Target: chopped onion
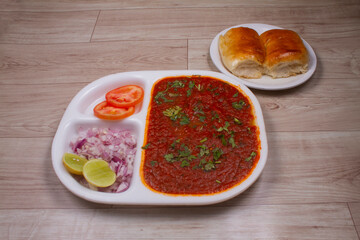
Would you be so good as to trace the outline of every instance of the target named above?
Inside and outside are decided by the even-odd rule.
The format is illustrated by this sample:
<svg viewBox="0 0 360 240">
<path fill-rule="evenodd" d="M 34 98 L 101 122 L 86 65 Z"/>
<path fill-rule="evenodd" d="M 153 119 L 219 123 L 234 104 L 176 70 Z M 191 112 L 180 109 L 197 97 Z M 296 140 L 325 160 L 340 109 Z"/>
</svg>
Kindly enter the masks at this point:
<svg viewBox="0 0 360 240">
<path fill-rule="evenodd" d="M 108 192 L 113 192 L 117 193 L 125 191 L 129 188 L 133 172 L 133 168 L 136 151 L 136 146 L 137 144 L 135 135 L 128 130 L 104 128 L 92 128 L 87 130 L 79 129 L 79 135 L 75 140 L 70 143 L 70 147 L 73 149 L 74 153 L 89 159 L 102 159 L 108 162 L 110 167 L 115 173 L 117 177 L 116 181 L 112 186 L 105 188 L 98 188 L 99 191 Z M 90 187 L 83 180 L 78 181 L 85 186 Z"/>
</svg>

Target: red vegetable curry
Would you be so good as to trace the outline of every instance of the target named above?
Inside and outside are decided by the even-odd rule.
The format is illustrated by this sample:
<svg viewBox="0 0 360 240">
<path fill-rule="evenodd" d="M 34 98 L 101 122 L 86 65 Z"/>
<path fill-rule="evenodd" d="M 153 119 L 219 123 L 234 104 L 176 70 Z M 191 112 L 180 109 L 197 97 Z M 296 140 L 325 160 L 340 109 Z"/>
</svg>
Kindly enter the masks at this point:
<svg viewBox="0 0 360 240">
<path fill-rule="evenodd" d="M 180 76 L 176 77 L 167 77 L 156 82 L 152 90 L 152 96 L 148 112 L 142 158 L 141 174 L 143 183 L 153 191 L 170 194 L 185 195 L 212 194 L 224 191 L 239 184 L 249 176 L 258 162 L 260 151 L 259 131 L 255 119 L 252 106 L 249 100 L 239 89 L 232 85 L 216 78 L 204 76 Z"/>
</svg>

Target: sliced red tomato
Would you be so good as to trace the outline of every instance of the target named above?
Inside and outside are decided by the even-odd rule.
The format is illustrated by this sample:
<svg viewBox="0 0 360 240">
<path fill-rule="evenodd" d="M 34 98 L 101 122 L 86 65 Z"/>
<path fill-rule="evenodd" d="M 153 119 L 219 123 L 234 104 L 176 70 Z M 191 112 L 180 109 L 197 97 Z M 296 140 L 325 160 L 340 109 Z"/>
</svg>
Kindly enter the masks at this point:
<svg viewBox="0 0 360 240">
<path fill-rule="evenodd" d="M 125 85 L 127 86 L 120 87 L 110 91 L 106 94 L 106 100 L 108 104 L 116 107 L 127 107 L 134 106 L 142 101 L 144 97 L 144 91 L 141 87 L 134 85 Z"/>
<path fill-rule="evenodd" d="M 135 112 L 135 108 L 133 107 L 124 108 L 120 108 L 108 105 L 107 101 L 104 101 L 95 106 L 94 111 L 94 115 L 99 118 L 109 120 L 117 120 L 122 119 L 128 117 L 134 113 Z"/>
</svg>

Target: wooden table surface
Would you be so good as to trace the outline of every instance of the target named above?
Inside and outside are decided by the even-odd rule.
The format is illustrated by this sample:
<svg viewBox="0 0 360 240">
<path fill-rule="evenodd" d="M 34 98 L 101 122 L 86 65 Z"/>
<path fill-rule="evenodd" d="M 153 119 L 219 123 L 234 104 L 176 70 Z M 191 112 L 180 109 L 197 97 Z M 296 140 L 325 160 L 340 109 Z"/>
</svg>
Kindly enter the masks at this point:
<svg viewBox="0 0 360 240">
<path fill-rule="evenodd" d="M 281 0 L 277 1 L 257 0 L 233 0 L 133 1 L 37 0 L 23 1 L 1 0 L 0 5 L 0 239 L 260 239 L 359 239 L 360 225 L 360 0 Z M 73 195 L 61 184 L 52 167 L 51 158 L 51 144 L 61 118 L 67 106 L 76 93 L 89 83 L 105 75 L 121 72 L 144 70 L 205 70 L 218 71 L 209 57 L 209 46 L 216 34 L 226 28 L 243 23 L 265 23 L 297 31 L 313 48 L 317 55 L 318 65 L 315 73 L 309 81 L 293 89 L 278 91 L 253 90 L 263 109 L 269 145 L 268 162 L 259 180 L 244 193 L 228 201 L 216 205 L 192 207 L 186 206 L 171 207 L 106 205 L 89 202 Z"/>
</svg>

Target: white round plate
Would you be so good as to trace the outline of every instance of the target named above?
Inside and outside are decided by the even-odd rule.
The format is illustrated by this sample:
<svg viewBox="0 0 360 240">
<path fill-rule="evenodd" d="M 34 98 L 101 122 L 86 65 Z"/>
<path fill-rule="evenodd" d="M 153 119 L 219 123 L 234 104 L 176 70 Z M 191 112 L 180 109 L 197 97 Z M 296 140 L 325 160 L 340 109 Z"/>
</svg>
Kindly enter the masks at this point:
<svg viewBox="0 0 360 240">
<path fill-rule="evenodd" d="M 110 75 L 99 79 L 91 83 L 82 89 L 72 100 L 66 110 L 60 123 L 52 143 L 52 161 L 55 172 L 60 180 L 66 188 L 76 195 L 87 200 L 100 203 L 115 204 L 142 205 L 201 205 L 217 203 L 231 198 L 239 194 L 244 191 L 254 183 L 261 173 L 267 161 L 268 148 L 264 121 L 260 105 L 258 101 L 254 95 L 245 85 L 239 84 L 236 80 L 218 72 L 202 71 L 185 71 L 149 71 L 127 72 Z M 254 108 L 257 124 L 259 128 L 261 145 L 260 158 L 258 163 L 251 175 L 242 183 L 226 191 L 217 194 L 194 196 L 196 195 L 178 196 L 173 196 L 157 193 L 149 189 L 142 183 L 140 170 L 142 149 L 144 142 L 145 127 L 148 108 L 153 84 L 159 79 L 170 76 L 182 76 L 185 75 L 198 75 L 209 76 L 224 80 L 240 88 L 244 94 L 248 96 Z M 65 152 L 72 152 L 69 143 L 77 134 L 79 128 L 91 128 L 98 127 L 121 128 L 130 130 L 136 135 L 137 141 L 137 150 L 134 165 L 134 171 L 130 186 L 125 192 L 119 193 L 109 193 L 94 191 L 83 186 L 74 179 L 67 171 L 63 165 L 62 161 L 62 157 Z M 134 114 L 126 119 L 118 121 L 107 121 L 96 118 L 93 114 L 93 109 L 96 104 L 105 100 L 105 94 L 112 89 L 129 84 L 133 84 L 141 86 L 144 90 L 144 99 L 141 105 L 137 106 Z"/>
<path fill-rule="evenodd" d="M 315 53 L 310 45 L 303 39 L 304 44 L 309 54 L 309 67 L 306 73 L 286 78 L 278 78 L 274 79 L 269 76 L 263 76 L 258 79 L 251 79 L 241 78 L 234 75 L 229 71 L 225 67 L 222 62 L 218 47 L 219 36 L 224 34 L 232 28 L 241 27 L 246 27 L 254 29 L 259 35 L 268 30 L 273 29 L 283 29 L 276 26 L 261 24 L 253 23 L 255 24 L 243 24 L 231 27 L 224 30 L 218 34 L 213 40 L 210 46 L 210 55 L 213 62 L 219 71 L 237 80 L 241 83 L 251 88 L 259 89 L 264 90 L 279 90 L 292 88 L 297 86 L 305 82 L 310 79 L 316 69 L 317 61 Z"/>
</svg>

